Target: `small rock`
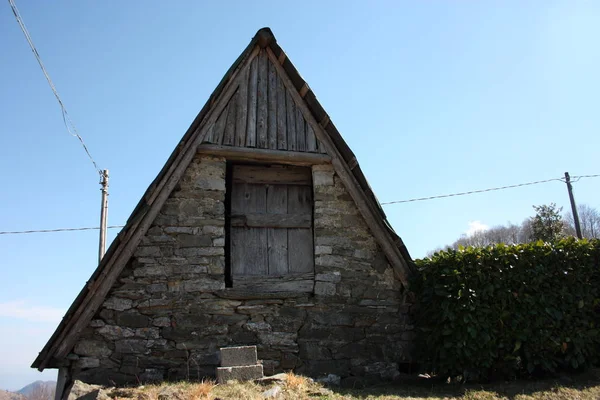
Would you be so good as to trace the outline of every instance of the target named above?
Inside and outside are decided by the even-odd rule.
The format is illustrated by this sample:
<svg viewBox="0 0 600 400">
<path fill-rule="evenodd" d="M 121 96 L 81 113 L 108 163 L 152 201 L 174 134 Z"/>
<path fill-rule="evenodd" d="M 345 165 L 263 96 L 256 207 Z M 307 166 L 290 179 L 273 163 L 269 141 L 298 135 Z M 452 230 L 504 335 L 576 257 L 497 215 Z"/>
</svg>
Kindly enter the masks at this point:
<svg viewBox="0 0 600 400">
<path fill-rule="evenodd" d="M 315 380 L 319 383 L 330 386 L 339 386 L 341 382 L 341 380 L 340 376 L 334 374 L 330 374 L 325 377 Z"/>
<path fill-rule="evenodd" d="M 288 374 L 284 373 L 274 375 L 265 377 L 255 380 L 254 382 L 262 385 L 266 385 L 276 383 L 282 384 L 286 382 Z"/>
<path fill-rule="evenodd" d="M 181 391 L 171 386 L 167 386 L 160 390 L 158 394 L 157 399 L 160 400 L 183 400 L 187 398 Z"/>
<path fill-rule="evenodd" d="M 274 387 L 270 389 L 263 392 L 262 395 L 263 398 L 274 398 L 278 396 L 281 392 L 282 391 L 280 386 L 274 386 Z"/>
<path fill-rule="evenodd" d="M 83 383 L 82 381 L 76 380 L 68 396 L 68 400 L 110 400 L 110 397 L 103 391 L 103 387 L 99 385 L 94 385 Z"/>
</svg>

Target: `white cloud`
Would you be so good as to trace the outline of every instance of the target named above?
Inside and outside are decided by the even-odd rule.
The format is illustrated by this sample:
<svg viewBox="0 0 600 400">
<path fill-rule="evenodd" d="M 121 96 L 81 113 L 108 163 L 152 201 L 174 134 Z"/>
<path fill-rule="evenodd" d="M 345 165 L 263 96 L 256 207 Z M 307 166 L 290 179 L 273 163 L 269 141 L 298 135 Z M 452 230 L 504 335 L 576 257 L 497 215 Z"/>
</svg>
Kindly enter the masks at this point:
<svg viewBox="0 0 600 400">
<path fill-rule="evenodd" d="M 467 236 L 471 236 L 480 231 L 485 231 L 489 229 L 489 227 L 478 220 L 474 221 L 470 221 L 468 230 L 465 232 Z"/>
<path fill-rule="evenodd" d="M 64 309 L 45 306 L 33 305 L 24 300 L 17 300 L 0 303 L 0 317 L 14 318 L 24 320 L 35 322 L 51 322 L 55 323 L 59 322 L 65 313 Z"/>
</svg>

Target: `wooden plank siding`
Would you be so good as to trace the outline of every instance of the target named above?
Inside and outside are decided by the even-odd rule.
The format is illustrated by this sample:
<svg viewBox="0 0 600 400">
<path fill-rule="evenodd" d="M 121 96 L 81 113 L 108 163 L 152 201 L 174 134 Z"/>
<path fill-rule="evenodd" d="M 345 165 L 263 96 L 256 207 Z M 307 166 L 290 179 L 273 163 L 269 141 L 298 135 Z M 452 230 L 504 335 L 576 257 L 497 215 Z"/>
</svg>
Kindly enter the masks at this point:
<svg viewBox="0 0 600 400">
<path fill-rule="evenodd" d="M 257 288 L 257 282 L 261 283 L 261 290 L 276 291 L 295 290 L 312 291 L 314 272 L 312 183 L 310 168 L 293 166 L 276 166 L 232 165 L 229 231 L 231 236 L 230 253 L 231 276 L 234 288 L 249 287 Z"/>
<path fill-rule="evenodd" d="M 324 153 L 323 147 L 319 145 L 317 138 L 312 128 L 305 118 L 301 109 L 297 107 L 292 97 L 277 73 L 277 69 L 263 48 L 251 63 L 249 67 L 240 78 L 240 86 L 214 124 L 208 128 L 210 133 L 204 138 L 203 143 L 208 144 L 227 146 L 315 153 Z"/>
</svg>

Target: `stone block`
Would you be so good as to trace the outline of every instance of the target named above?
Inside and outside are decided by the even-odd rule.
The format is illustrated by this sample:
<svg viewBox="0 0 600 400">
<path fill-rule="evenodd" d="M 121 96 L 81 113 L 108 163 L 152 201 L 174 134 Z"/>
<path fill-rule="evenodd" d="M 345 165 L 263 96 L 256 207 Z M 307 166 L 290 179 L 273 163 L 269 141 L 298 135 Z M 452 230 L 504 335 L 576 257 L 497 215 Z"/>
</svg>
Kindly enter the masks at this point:
<svg viewBox="0 0 600 400">
<path fill-rule="evenodd" d="M 159 293 L 166 292 L 167 290 L 167 285 L 164 283 L 154 283 L 156 284 L 151 284 L 147 286 L 147 291 L 150 293 Z"/>
<path fill-rule="evenodd" d="M 333 175 L 333 171 L 313 171 L 313 185 L 316 186 L 332 186 L 334 183 Z"/>
<path fill-rule="evenodd" d="M 164 374 L 161 370 L 153 368 L 148 368 L 144 370 L 144 371 L 140 376 L 140 380 L 143 382 L 155 382 L 162 381 L 164 378 Z"/>
<path fill-rule="evenodd" d="M 89 326 L 93 328 L 101 327 L 105 325 L 105 323 L 103 320 L 99 319 L 95 319 L 90 322 Z"/>
<path fill-rule="evenodd" d="M 212 237 L 208 235 L 201 235 L 179 234 L 177 240 L 178 245 L 183 248 L 194 247 L 203 247 L 212 246 Z"/>
<path fill-rule="evenodd" d="M 149 339 L 157 339 L 160 337 L 159 332 L 159 328 L 153 328 L 140 328 L 136 329 L 135 334 L 136 337 L 144 338 Z"/>
<path fill-rule="evenodd" d="M 99 359 L 90 357 L 83 357 L 74 362 L 75 368 L 83 369 L 96 368 L 100 366 L 100 362 Z"/>
<path fill-rule="evenodd" d="M 123 340 L 119 340 L 115 342 L 115 352 L 122 354 L 142 354 L 146 353 L 146 344 L 147 344 L 145 340 L 133 339 L 125 339 Z"/>
<path fill-rule="evenodd" d="M 254 332 L 269 332 L 273 331 L 271 325 L 265 322 L 249 322 L 245 324 L 245 328 L 249 331 Z"/>
<path fill-rule="evenodd" d="M 332 254 L 333 251 L 331 246 L 328 246 L 318 245 L 316 246 L 315 247 L 315 255 Z"/>
<path fill-rule="evenodd" d="M 327 282 L 337 283 L 341 281 L 341 274 L 338 270 L 333 272 L 318 274 L 316 275 L 315 279 L 316 281 Z"/>
<path fill-rule="evenodd" d="M 155 318 L 152 322 L 153 325 L 159 327 L 170 327 L 171 325 L 171 321 L 169 317 L 157 317 L 159 318 Z"/>
<path fill-rule="evenodd" d="M 184 281 L 184 290 L 187 292 L 196 292 L 220 290 L 225 288 L 225 281 L 219 281 L 207 279 L 202 279 L 200 280 L 196 280 Z"/>
<path fill-rule="evenodd" d="M 287 347 L 292 348 L 297 348 L 297 339 L 298 335 L 296 333 L 280 332 L 265 332 L 257 334 L 261 343 L 264 344 L 269 345 L 275 348 Z"/>
<path fill-rule="evenodd" d="M 99 334 L 109 340 L 116 340 L 131 337 L 133 337 L 135 333 L 132 329 L 122 327 L 114 325 L 106 325 L 96 330 Z"/>
<path fill-rule="evenodd" d="M 259 365 L 244 366 L 228 367 L 217 367 L 217 382 L 220 384 L 224 384 L 230 380 L 245 381 L 259 379 L 263 377 L 263 366 L 259 364 Z"/>
<path fill-rule="evenodd" d="M 104 307 L 105 308 L 113 310 L 122 311 L 133 308 L 132 307 L 132 301 L 133 300 L 120 298 L 112 297 L 105 301 L 103 305 Z"/>
<path fill-rule="evenodd" d="M 165 266 L 159 265 L 152 265 L 154 266 L 139 267 L 135 269 L 133 273 L 135 277 L 145 277 L 162 276 L 166 276 L 170 275 L 171 268 Z"/>
<path fill-rule="evenodd" d="M 221 367 L 227 367 L 250 366 L 257 364 L 257 351 L 256 346 L 242 346 L 238 347 L 228 347 L 220 349 L 221 359 Z M 262 375 L 262 369 L 261 372 Z"/>
<path fill-rule="evenodd" d="M 315 282 L 315 286 L 314 291 L 315 295 L 328 296 L 332 296 L 336 294 L 336 288 L 335 283 L 327 282 Z"/>
<path fill-rule="evenodd" d="M 147 327 L 149 322 L 149 318 L 136 312 L 125 312 L 123 313 L 118 313 L 116 317 L 117 323 L 122 326 L 132 328 L 140 328 Z"/>
<path fill-rule="evenodd" d="M 85 339 L 78 342 L 75 346 L 74 352 L 79 355 L 83 356 L 100 357 L 107 357 L 111 355 L 112 351 L 108 347 L 108 346 L 105 342 L 96 340 L 85 340 Z"/>
<path fill-rule="evenodd" d="M 221 256 L 225 254 L 223 247 L 193 247 L 191 248 L 184 248 L 176 250 L 177 256 L 187 257 L 191 257 L 214 256 Z M 209 244 L 212 246 L 212 242 Z"/>
<path fill-rule="evenodd" d="M 136 250 L 134 254 L 137 257 L 160 257 L 161 255 L 160 248 L 156 246 L 139 246 Z"/>
<path fill-rule="evenodd" d="M 216 236 L 223 236 L 225 234 L 225 230 L 223 226 L 215 226 L 207 225 L 202 227 L 202 231 L 204 234 L 208 234 Z"/>
</svg>

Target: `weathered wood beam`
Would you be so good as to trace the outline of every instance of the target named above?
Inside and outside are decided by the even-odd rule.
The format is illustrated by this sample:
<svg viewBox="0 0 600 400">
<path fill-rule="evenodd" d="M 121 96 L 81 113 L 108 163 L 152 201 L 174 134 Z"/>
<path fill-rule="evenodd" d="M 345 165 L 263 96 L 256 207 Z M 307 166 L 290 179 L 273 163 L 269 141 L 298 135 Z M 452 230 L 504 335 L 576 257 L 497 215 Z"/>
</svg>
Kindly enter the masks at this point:
<svg viewBox="0 0 600 400">
<path fill-rule="evenodd" d="M 308 214 L 246 214 L 244 215 L 232 215 L 230 221 L 232 227 L 279 228 L 312 228 L 312 215 Z"/>
<path fill-rule="evenodd" d="M 239 289 L 231 288 L 213 292 L 214 295 L 220 298 L 236 300 L 251 300 L 258 299 L 262 300 L 269 299 L 279 299 L 296 298 L 307 297 L 308 293 L 304 292 L 292 291 L 268 292 L 260 292 L 254 289 L 255 288 Z"/>
<path fill-rule="evenodd" d="M 57 381 L 55 389 L 55 393 L 54 400 L 67 400 L 74 382 L 72 381 L 69 367 L 60 367 L 58 371 Z"/>
<path fill-rule="evenodd" d="M 274 63 L 283 82 L 297 106 L 302 112 L 307 122 L 311 124 L 316 135 L 325 148 L 327 154 L 331 155 L 332 164 L 335 171 L 349 192 L 370 229 L 385 253 L 396 274 L 405 287 L 409 287 L 410 268 L 406 263 L 383 221 L 371 204 L 355 177 L 324 128 L 329 121 L 328 117 L 319 125 L 282 66 L 276 62 L 277 58 L 271 49 L 267 47 L 267 54 Z"/>
<path fill-rule="evenodd" d="M 203 144 L 198 147 L 198 153 L 223 157 L 233 161 L 264 162 L 292 165 L 310 165 L 331 163 L 331 157 L 325 154 L 287 151 L 266 149 L 248 148 L 243 148 Z"/>
<path fill-rule="evenodd" d="M 263 165 L 235 165 L 233 168 L 233 182 L 238 183 L 267 184 L 302 185 L 306 185 L 310 186 L 312 183 L 312 173 L 310 168 L 306 167 L 284 166 L 279 166 L 275 165 L 267 167 Z"/>
</svg>

